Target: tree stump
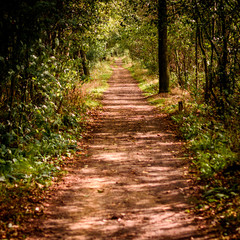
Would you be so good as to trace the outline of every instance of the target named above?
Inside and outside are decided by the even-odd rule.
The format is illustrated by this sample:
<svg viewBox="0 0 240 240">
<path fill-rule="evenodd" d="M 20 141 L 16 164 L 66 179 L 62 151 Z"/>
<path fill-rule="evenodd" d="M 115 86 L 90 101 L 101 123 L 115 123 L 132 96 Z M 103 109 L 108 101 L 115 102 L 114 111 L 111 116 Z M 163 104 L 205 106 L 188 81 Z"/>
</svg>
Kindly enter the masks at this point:
<svg viewBox="0 0 240 240">
<path fill-rule="evenodd" d="M 179 101 L 178 104 L 179 113 L 180 112 L 184 111 L 183 110 L 183 101 Z"/>
</svg>

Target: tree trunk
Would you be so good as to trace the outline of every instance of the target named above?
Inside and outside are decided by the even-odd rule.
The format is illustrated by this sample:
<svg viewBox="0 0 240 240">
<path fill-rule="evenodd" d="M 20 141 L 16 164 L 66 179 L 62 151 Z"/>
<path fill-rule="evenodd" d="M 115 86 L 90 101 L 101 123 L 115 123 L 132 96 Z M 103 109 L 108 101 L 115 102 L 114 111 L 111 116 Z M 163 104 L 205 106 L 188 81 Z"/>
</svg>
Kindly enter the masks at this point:
<svg viewBox="0 0 240 240">
<path fill-rule="evenodd" d="M 90 76 L 90 74 L 87 64 L 86 54 L 84 50 L 80 50 L 81 60 L 82 58 L 82 64 L 84 75 L 89 76 Z"/>
<path fill-rule="evenodd" d="M 159 93 L 168 93 L 169 91 L 169 78 L 168 67 L 167 46 L 167 4 L 166 0 L 158 0 L 158 44 L 159 42 L 158 48 L 159 68 Z"/>
<path fill-rule="evenodd" d="M 198 43 L 199 27 L 197 22 L 195 37 L 195 67 L 196 65 L 195 72 L 195 88 L 197 94 L 199 82 L 198 81 Z"/>
</svg>

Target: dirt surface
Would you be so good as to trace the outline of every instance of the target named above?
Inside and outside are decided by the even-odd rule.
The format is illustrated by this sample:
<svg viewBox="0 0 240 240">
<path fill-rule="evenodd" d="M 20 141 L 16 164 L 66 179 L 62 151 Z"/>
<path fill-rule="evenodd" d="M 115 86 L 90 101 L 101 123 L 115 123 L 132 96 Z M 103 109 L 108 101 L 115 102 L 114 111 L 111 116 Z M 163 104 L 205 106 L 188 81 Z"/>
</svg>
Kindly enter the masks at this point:
<svg viewBox="0 0 240 240">
<path fill-rule="evenodd" d="M 186 194 L 188 187 L 188 182 L 184 176 L 184 159 L 182 155 L 182 144 L 176 137 L 170 126 L 170 122 L 165 114 L 158 113 L 156 109 L 148 104 L 138 87 L 136 81 L 130 77 L 129 72 L 121 67 L 121 62 L 116 62 L 113 75 L 109 82 L 110 88 L 104 95 L 103 104 L 103 111 L 89 141 L 88 157 L 79 160 L 75 168 L 69 169 L 69 174 L 65 177 L 52 198 L 45 204 L 46 212 L 45 219 L 39 220 L 37 230 L 28 240 L 39 239 L 84 239 L 88 240 L 103 239 L 109 240 L 118 239 L 124 240 L 129 239 L 154 239 L 158 240 L 177 239 L 214 239 L 205 234 L 197 218 L 189 214 L 187 210 L 191 207 Z"/>
</svg>

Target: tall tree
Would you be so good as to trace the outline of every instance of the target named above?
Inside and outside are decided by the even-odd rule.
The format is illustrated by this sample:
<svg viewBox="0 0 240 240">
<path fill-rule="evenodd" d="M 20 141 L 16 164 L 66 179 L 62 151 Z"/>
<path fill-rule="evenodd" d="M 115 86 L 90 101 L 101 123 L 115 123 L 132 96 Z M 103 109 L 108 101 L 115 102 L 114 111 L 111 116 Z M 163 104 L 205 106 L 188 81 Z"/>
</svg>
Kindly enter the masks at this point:
<svg viewBox="0 0 240 240">
<path fill-rule="evenodd" d="M 159 44 L 158 49 L 159 69 L 159 93 L 165 93 L 169 92 L 169 78 L 168 67 L 167 46 L 167 4 L 166 0 L 159 0 L 158 5 L 158 42 Z"/>
</svg>

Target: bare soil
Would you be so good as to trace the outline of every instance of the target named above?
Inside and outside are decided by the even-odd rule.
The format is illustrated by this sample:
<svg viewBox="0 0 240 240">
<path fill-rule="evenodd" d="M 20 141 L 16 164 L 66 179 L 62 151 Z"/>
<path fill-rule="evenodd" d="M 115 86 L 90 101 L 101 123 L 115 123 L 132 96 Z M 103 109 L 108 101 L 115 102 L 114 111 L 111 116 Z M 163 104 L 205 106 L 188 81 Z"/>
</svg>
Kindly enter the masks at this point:
<svg viewBox="0 0 240 240">
<path fill-rule="evenodd" d="M 188 179 L 183 175 L 186 168 L 186 160 L 183 156 L 183 144 L 176 136 L 167 115 L 160 113 L 154 107 L 149 105 L 139 89 L 136 82 L 127 70 L 121 67 L 121 63 L 119 60 L 113 68 L 114 72 L 109 82 L 110 86 L 103 99 L 103 109 L 88 142 L 88 157 L 80 158 L 74 166 L 68 169 L 69 174 L 65 176 L 49 200 L 44 204 L 46 209 L 44 217 L 35 222 L 36 228 L 29 240 L 38 239 L 66 239 L 103 240 L 154 239 L 158 240 L 177 239 L 215 239 L 206 233 L 204 224 L 195 216 L 189 213 L 191 206 L 188 195 L 189 187 Z"/>
</svg>

